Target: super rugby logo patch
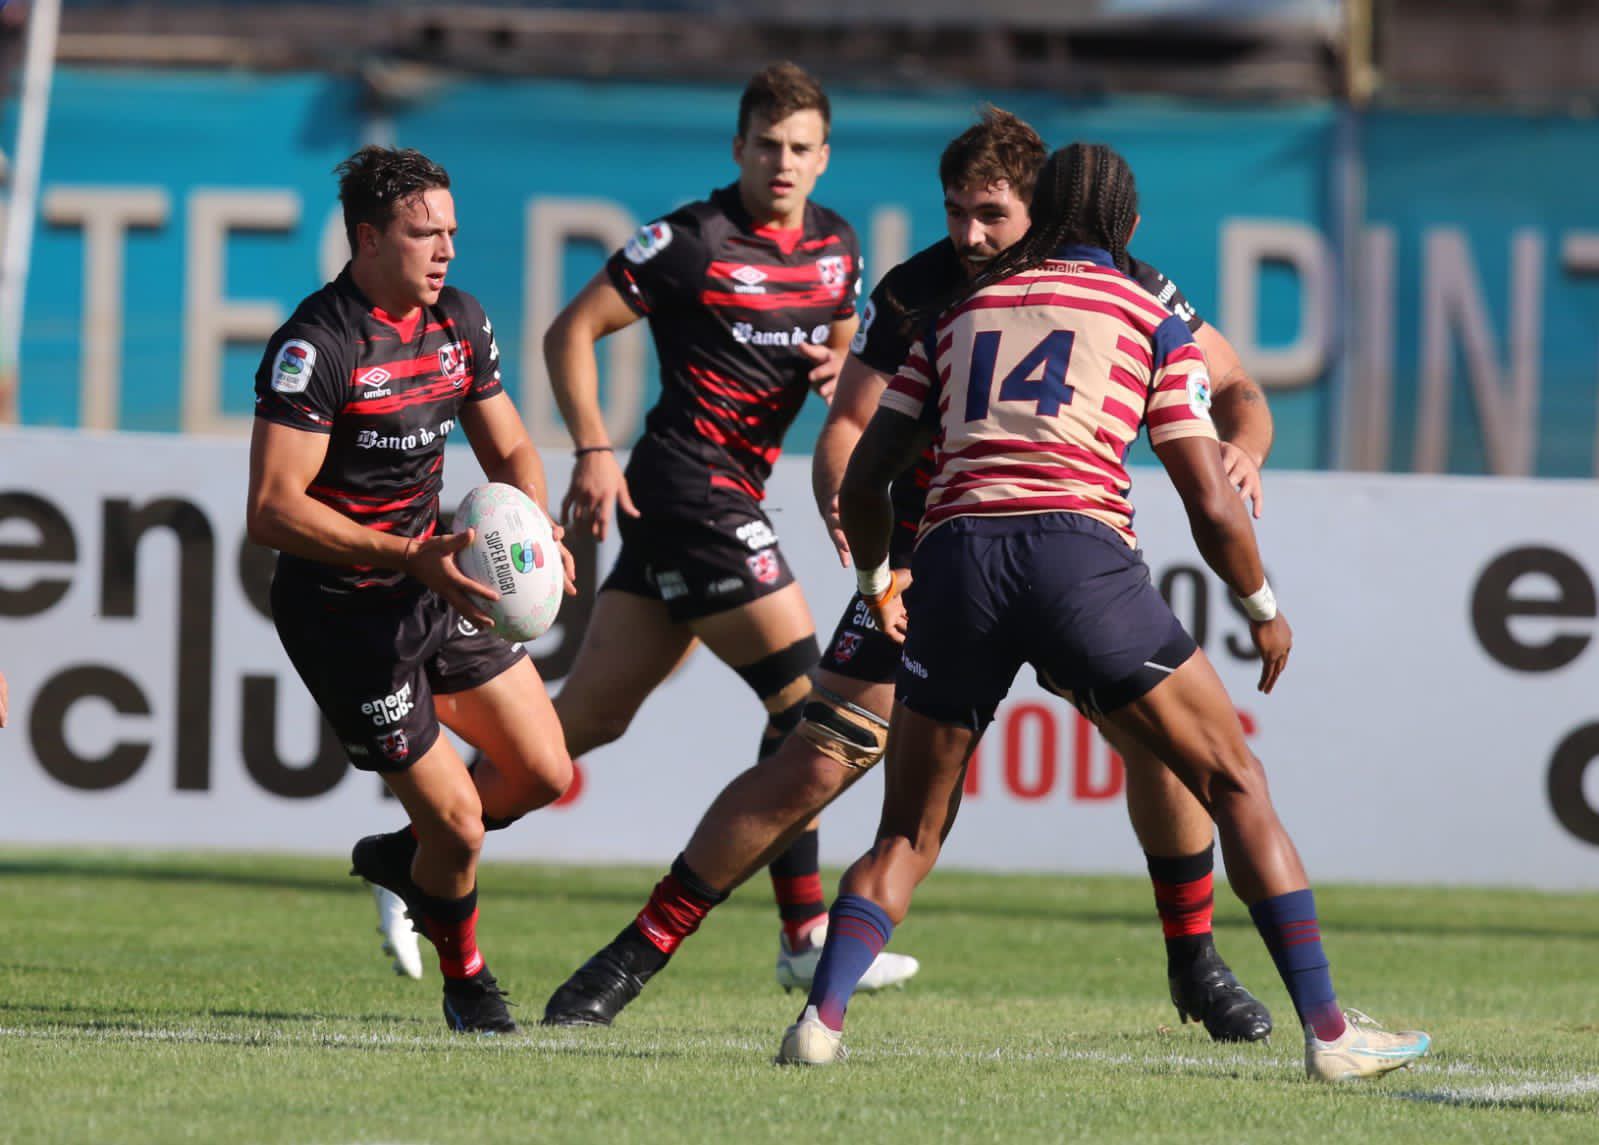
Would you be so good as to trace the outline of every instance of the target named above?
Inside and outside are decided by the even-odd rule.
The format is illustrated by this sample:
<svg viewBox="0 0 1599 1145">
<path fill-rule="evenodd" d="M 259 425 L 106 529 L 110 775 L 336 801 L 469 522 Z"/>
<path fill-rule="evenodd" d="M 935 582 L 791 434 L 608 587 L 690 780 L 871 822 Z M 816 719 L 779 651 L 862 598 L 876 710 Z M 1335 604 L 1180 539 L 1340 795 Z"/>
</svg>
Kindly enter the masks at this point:
<svg viewBox="0 0 1599 1145">
<path fill-rule="evenodd" d="M 309 384 L 317 359 L 316 348 L 304 340 L 290 340 L 283 343 L 275 364 L 271 386 L 274 391 L 288 394 L 304 392 Z"/>
<path fill-rule="evenodd" d="M 670 226 L 666 222 L 657 221 L 644 226 L 624 245 L 623 252 L 626 259 L 636 265 L 641 265 L 661 253 L 671 243 L 672 233 Z"/>
<path fill-rule="evenodd" d="M 1186 383 L 1188 402 L 1191 411 L 1195 416 L 1209 420 L 1211 403 L 1211 383 L 1208 373 L 1202 369 L 1198 369 L 1189 375 Z"/>
</svg>

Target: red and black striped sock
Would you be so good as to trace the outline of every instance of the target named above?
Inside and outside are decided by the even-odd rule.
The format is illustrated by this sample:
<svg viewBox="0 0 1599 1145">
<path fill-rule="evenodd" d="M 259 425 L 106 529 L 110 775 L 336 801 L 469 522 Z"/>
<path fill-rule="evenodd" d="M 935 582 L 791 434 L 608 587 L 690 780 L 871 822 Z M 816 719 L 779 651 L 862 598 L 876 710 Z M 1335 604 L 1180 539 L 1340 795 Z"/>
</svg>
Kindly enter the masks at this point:
<svg viewBox="0 0 1599 1145">
<path fill-rule="evenodd" d="M 1145 854 L 1167 948 L 1169 973 L 1186 965 L 1212 945 L 1214 891 L 1213 886 L 1214 850 L 1213 846 L 1195 854 L 1172 858 Z"/>
<path fill-rule="evenodd" d="M 681 854 L 674 860 L 669 872 L 655 887 L 648 902 L 635 919 L 634 925 L 643 936 L 664 955 L 670 956 L 684 940 L 695 932 L 709 911 L 728 897 L 726 892 L 716 891 L 693 873 Z"/>
<path fill-rule="evenodd" d="M 426 935 L 437 950 L 441 972 L 446 979 L 470 978 L 483 969 L 484 961 L 476 943 L 476 926 L 478 918 L 477 891 L 475 887 L 466 895 L 458 899 L 444 899 L 420 893 L 416 903 Z"/>
<path fill-rule="evenodd" d="M 819 831 L 812 829 L 801 834 L 786 851 L 770 864 L 769 869 L 784 931 L 791 949 L 801 946 L 809 932 L 826 919 L 827 911 L 819 870 Z"/>
</svg>

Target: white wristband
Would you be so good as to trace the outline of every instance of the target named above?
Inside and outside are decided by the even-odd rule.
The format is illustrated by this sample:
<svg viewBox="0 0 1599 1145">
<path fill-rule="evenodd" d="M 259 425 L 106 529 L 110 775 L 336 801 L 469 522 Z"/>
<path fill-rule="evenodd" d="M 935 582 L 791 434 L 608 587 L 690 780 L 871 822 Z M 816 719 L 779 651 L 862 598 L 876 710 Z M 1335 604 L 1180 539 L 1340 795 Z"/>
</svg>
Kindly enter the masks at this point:
<svg viewBox="0 0 1599 1145">
<path fill-rule="evenodd" d="M 857 582 L 859 594 L 868 599 L 875 599 L 887 591 L 893 583 L 893 577 L 889 562 L 886 558 L 878 567 L 869 569 L 856 569 Z"/>
<path fill-rule="evenodd" d="M 1251 595 L 1239 598 L 1245 612 L 1251 620 L 1264 623 L 1276 618 L 1278 611 L 1276 599 L 1268 581 L 1263 581 L 1261 588 Z"/>
</svg>

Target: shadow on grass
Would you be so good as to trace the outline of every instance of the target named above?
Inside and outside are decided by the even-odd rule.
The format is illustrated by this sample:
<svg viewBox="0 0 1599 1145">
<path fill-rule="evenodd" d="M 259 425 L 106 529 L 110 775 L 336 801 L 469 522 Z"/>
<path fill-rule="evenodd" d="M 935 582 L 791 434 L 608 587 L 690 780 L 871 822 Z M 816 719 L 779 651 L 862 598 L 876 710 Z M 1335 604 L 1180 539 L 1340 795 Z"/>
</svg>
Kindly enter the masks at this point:
<svg viewBox="0 0 1599 1145">
<path fill-rule="evenodd" d="M 315 893 L 359 893 L 363 888 L 358 880 L 344 876 L 347 868 L 342 860 L 329 858 L 327 877 L 298 876 L 240 868 L 208 870 L 159 859 L 54 856 L 35 858 L 0 858 L 0 880 L 65 878 L 287 890 Z M 959 893 L 943 887 L 917 902 L 914 913 L 921 918 L 963 918 L 1037 923 L 1064 922 L 1080 925 L 1149 926 L 1155 916 L 1154 905 L 1122 908 L 1090 907 L 1074 901 L 1056 907 Z M 1468 918 L 1398 919 L 1386 914 L 1369 920 L 1340 916 L 1327 930 L 1340 934 L 1488 937 L 1539 940 L 1599 941 L 1599 925 L 1533 926 Z M 526 872 L 515 875 L 517 886 L 505 886 L 503 873 L 491 877 L 499 884 L 492 893 L 497 902 L 521 901 L 531 906 L 561 902 L 577 905 L 614 906 L 627 913 L 635 912 L 647 899 L 652 881 L 645 875 L 634 888 L 569 884 L 558 872 L 532 874 L 537 885 L 528 888 Z M 771 906 L 756 877 L 722 910 L 770 912 Z"/>
<path fill-rule="evenodd" d="M 52 857 L 45 859 L 0 859 L 0 879 L 20 880 L 69 877 L 73 879 L 245 887 L 313 892 L 365 891 L 359 880 L 347 877 L 348 863 L 330 858 L 327 877 L 297 876 L 245 870 L 206 870 L 142 859 L 111 860 L 103 858 Z"/>
</svg>

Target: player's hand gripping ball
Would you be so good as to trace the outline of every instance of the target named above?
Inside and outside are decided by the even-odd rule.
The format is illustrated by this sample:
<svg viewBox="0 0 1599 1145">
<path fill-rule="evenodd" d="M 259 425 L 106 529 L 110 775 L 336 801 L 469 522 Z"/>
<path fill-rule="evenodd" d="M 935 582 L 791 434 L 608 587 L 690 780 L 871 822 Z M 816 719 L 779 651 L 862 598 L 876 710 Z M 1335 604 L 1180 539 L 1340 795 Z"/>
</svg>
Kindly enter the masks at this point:
<svg viewBox="0 0 1599 1145">
<path fill-rule="evenodd" d="M 488 483 L 472 489 L 462 501 L 452 523 L 453 532 L 475 529 L 474 541 L 456 555 L 457 565 L 466 576 L 498 591 L 499 599 L 484 606 L 494 619 L 496 635 L 513 642 L 529 641 L 545 633 L 556 619 L 564 593 L 563 561 L 548 518 L 523 491 L 504 483 Z"/>
</svg>

